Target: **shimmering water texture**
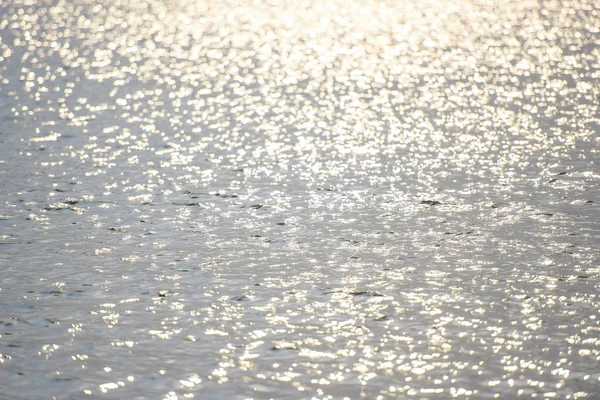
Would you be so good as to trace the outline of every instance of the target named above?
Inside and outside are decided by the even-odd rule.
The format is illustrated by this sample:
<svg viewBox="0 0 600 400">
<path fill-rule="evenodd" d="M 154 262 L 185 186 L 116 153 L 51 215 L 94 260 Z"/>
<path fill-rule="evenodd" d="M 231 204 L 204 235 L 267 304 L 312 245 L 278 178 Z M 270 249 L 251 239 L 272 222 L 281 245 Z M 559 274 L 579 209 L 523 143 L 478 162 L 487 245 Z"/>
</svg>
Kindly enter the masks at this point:
<svg viewBox="0 0 600 400">
<path fill-rule="evenodd" d="M 0 399 L 452 399 L 600 399 L 600 3 L 596 1 L 463 0 L 345 1 L 0 0 Z"/>
</svg>

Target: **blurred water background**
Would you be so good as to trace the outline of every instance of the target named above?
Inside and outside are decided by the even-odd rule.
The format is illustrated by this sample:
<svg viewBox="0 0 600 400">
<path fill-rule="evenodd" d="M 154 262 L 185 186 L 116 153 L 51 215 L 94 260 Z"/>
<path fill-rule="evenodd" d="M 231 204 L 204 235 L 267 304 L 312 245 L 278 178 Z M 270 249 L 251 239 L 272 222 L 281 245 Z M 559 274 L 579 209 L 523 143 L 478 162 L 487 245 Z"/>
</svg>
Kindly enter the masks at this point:
<svg viewBox="0 0 600 400">
<path fill-rule="evenodd" d="M 0 0 L 0 399 L 284 399 L 598 399 L 600 395 L 600 123 L 600 4 L 596 1 L 383 0 L 271 1 L 105 0 Z"/>
</svg>

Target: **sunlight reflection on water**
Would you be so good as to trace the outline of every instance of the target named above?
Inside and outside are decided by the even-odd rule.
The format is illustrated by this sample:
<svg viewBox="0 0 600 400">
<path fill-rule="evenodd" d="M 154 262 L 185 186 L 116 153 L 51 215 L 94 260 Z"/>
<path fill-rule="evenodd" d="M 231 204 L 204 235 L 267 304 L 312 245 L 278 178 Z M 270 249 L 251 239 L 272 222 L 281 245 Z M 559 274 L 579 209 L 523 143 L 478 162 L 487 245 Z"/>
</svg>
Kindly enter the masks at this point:
<svg viewBox="0 0 600 400">
<path fill-rule="evenodd" d="M 4 188 L 0 193 L 0 295 L 0 397 L 29 399 L 55 397 L 254 399 L 281 398 L 332 399 L 351 398 L 489 399 L 496 398 L 592 399 L 600 395 L 598 212 L 600 10 L 595 2 L 517 1 L 497 5 L 488 1 L 293 1 L 113 1 L 0 1 L 0 172 Z"/>
</svg>

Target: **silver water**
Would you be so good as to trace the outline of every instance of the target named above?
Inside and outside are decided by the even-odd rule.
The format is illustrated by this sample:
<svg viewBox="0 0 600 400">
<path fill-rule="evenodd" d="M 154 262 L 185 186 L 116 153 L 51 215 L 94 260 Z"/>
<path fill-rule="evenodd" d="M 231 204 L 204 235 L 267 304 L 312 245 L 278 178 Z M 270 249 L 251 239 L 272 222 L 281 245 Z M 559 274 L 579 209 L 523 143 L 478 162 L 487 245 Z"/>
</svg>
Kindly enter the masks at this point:
<svg viewBox="0 0 600 400">
<path fill-rule="evenodd" d="M 594 399 L 600 397 L 600 126 L 600 8 L 594 1 L 323 1 L 46 1 L 2 0 L 0 12 L 0 398 L 13 399 L 269 399 L 534 399 Z"/>
</svg>

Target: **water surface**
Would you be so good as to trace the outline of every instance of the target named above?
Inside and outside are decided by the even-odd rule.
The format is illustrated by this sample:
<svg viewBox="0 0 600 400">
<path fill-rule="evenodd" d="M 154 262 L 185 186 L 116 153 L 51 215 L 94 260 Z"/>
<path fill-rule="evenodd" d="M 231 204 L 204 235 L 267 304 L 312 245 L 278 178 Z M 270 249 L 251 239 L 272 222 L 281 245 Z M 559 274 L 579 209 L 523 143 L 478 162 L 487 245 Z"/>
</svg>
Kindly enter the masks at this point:
<svg viewBox="0 0 600 400">
<path fill-rule="evenodd" d="M 517 1 L 498 3 L 480 0 L 434 1 L 176 1 L 0 0 L 0 397 L 14 399 L 84 398 L 145 399 L 509 399 L 592 399 L 600 397 L 600 156 L 600 8 L 596 1 Z"/>
</svg>

